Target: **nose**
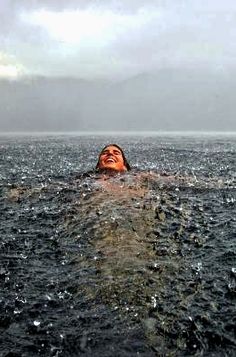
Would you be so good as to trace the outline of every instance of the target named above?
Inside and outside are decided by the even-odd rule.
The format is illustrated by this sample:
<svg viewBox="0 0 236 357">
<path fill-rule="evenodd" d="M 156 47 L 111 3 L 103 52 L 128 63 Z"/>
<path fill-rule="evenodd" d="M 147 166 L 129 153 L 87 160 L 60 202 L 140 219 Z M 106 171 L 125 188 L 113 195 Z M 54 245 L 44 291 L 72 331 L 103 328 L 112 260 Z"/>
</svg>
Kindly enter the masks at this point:
<svg viewBox="0 0 236 357">
<path fill-rule="evenodd" d="M 108 151 L 107 154 L 108 156 L 113 155 L 113 152 L 112 151 Z"/>
</svg>

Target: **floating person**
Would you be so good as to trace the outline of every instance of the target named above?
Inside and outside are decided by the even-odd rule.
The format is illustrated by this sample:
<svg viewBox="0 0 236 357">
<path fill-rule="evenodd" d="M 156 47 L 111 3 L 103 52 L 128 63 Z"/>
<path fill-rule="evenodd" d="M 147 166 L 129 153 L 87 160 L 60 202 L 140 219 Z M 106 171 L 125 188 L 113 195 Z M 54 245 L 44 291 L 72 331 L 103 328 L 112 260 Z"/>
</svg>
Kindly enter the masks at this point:
<svg viewBox="0 0 236 357">
<path fill-rule="evenodd" d="M 114 312 L 119 311 L 119 315 L 125 320 L 128 313 L 131 320 L 139 326 L 145 325 L 141 329 L 147 337 L 147 342 L 153 345 L 157 344 L 155 326 L 151 324 L 160 322 L 155 315 L 150 319 L 152 311 L 156 309 L 156 300 L 163 297 L 157 293 L 166 289 L 168 276 L 174 277 L 182 267 L 182 258 L 179 252 L 181 248 L 181 239 L 175 239 L 183 236 L 189 221 L 189 212 L 176 194 L 175 190 L 166 190 L 162 187 L 167 178 L 157 181 L 160 175 L 156 173 L 144 172 L 131 168 L 122 149 L 116 143 L 104 147 L 100 153 L 96 167 L 95 175 L 82 176 L 76 181 L 71 182 L 73 190 L 70 201 L 68 201 L 67 212 L 60 224 L 60 236 L 63 243 L 69 247 L 79 245 L 79 254 L 77 249 L 68 252 L 70 259 L 76 261 L 79 268 L 87 278 L 78 285 L 78 294 L 89 304 L 99 304 Z M 62 200 L 67 199 L 65 190 L 58 199 Z"/>
</svg>

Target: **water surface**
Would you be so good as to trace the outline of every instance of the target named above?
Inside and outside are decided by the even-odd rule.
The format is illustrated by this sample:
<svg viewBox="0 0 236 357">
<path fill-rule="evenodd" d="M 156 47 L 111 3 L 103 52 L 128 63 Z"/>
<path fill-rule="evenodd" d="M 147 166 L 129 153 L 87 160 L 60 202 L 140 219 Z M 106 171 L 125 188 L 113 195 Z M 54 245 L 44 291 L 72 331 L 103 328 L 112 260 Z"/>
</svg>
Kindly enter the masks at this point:
<svg viewBox="0 0 236 357">
<path fill-rule="evenodd" d="M 235 325 L 236 252 L 235 247 L 235 193 L 236 141 L 235 137 L 190 137 L 186 136 L 140 137 L 81 137 L 77 136 L 27 137 L 0 137 L 1 192 L 0 199 L 1 223 L 0 276 L 2 288 L 0 294 L 0 340 L 2 356 L 155 356 L 163 355 L 188 356 L 234 356 L 236 348 Z M 130 163 L 136 169 L 125 175 L 110 178 L 104 182 L 96 177 L 81 177 L 80 173 L 88 171 L 95 166 L 100 149 L 109 142 L 116 142 L 124 148 Z M 144 175 L 150 170 L 163 175 Z"/>
</svg>

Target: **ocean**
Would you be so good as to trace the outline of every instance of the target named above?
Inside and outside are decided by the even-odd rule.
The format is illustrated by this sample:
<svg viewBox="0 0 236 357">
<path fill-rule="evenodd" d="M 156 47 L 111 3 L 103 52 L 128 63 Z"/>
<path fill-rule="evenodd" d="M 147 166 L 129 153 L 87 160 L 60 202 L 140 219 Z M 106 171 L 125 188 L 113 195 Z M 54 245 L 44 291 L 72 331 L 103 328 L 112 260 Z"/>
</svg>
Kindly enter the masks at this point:
<svg viewBox="0 0 236 357">
<path fill-rule="evenodd" d="M 56 356 L 235 356 L 236 352 L 236 304 L 236 135 L 212 134 L 165 134 L 153 135 L 148 133 L 141 135 L 10 135 L 0 135 L 0 282 L 0 357 Z M 122 147 L 132 168 L 130 172 L 103 180 L 97 175 L 83 175 L 95 167 L 100 150 L 108 143 L 116 143 Z"/>
</svg>

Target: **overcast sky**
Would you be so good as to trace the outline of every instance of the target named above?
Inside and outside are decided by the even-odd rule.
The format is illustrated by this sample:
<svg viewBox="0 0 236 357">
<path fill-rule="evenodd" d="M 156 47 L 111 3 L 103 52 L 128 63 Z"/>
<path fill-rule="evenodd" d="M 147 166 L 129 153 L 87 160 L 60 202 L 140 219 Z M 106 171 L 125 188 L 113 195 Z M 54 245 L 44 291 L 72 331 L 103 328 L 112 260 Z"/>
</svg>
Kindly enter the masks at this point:
<svg viewBox="0 0 236 357">
<path fill-rule="evenodd" d="M 0 0 L 0 77 L 15 78 L 24 75 L 65 76 L 88 79 L 99 78 L 115 79 L 129 77 L 136 74 L 156 70 L 165 67 L 207 67 L 227 72 L 233 71 L 236 61 L 236 0 L 230 0 L 122 0 L 113 1 L 93 0 Z"/>
</svg>

